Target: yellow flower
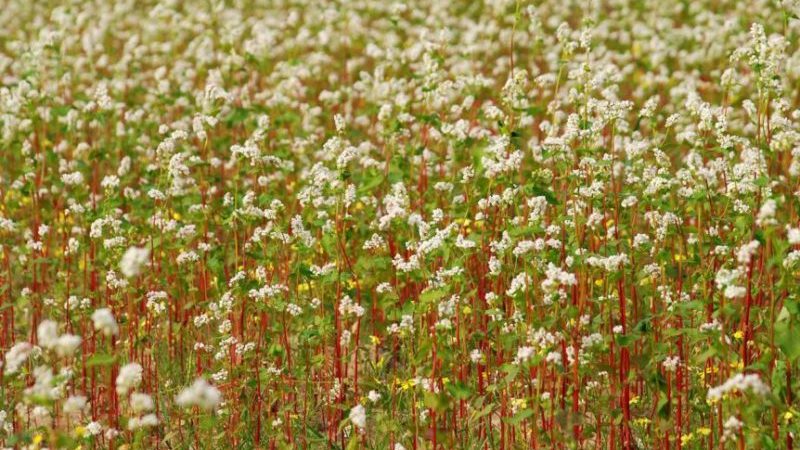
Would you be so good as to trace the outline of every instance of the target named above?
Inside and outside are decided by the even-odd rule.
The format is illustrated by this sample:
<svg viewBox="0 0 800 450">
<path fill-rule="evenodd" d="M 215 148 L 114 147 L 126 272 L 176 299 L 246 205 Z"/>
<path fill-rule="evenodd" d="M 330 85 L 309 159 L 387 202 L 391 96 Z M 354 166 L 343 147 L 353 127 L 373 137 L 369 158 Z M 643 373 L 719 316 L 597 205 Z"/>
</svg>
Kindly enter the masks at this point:
<svg viewBox="0 0 800 450">
<path fill-rule="evenodd" d="M 527 408 L 527 401 L 523 398 L 513 398 L 511 404 L 512 402 L 513 407 L 517 408 L 518 409 L 523 409 Z"/>
<path fill-rule="evenodd" d="M 783 417 L 786 422 L 790 421 L 793 417 L 793 413 L 789 411 L 783 414 L 785 415 Z"/>
<path fill-rule="evenodd" d="M 703 436 L 709 436 L 712 430 L 709 428 L 705 427 L 701 427 L 697 429 L 697 433 Z"/>
<path fill-rule="evenodd" d="M 410 379 L 401 383 L 401 389 L 405 391 L 410 389 L 414 387 L 417 383 L 418 382 L 414 379 Z"/>
<path fill-rule="evenodd" d="M 370 336 L 370 340 L 373 345 L 377 345 L 380 343 L 380 339 L 378 336 L 372 335 Z"/>
<path fill-rule="evenodd" d="M 37 433 L 33 438 L 33 444 L 36 445 L 40 444 L 43 440 L 43 438 L 42 434 Z"/>
<path fill-rule="evenodd" d="M 639 401 L 639 396 L 632 396 L 634 397 L 630 398 L 629 403 L 631 405 L 637 404 Z"/>
<path fill-rule="evenodd" d="M 464 315 L 470 315 L 472 311 L 472 310 L 470 306 L 465 306 L 462 311 Z"/>
<path fill-rule="evenodd" d="M 690 434 L 685 434 L 681 436 L 681 442 L 684 446 L 685 445 L 694 439 L 694 434 L 692 433 L 688 433 Z"/>
<path fill-rule="evenodd" d="M 744 334 L 743 333 L 741 330 L 734 332 L 733 336 L 736 340 L 740 340 L 743 339 Z"/>
<path fill-rule="evenodd" d="M 86 430 L 82 425 L 81 427 L 80 425 L 75 428 L 75 435 L 79 438 L 83 437 L 85 435 L 86 431 Z"/>
<path fill-rule="evenodd" d="M 594 282 L 595 285 L 599 287 L 602 287 L 604 283 L 604 280 L 602 279 L 596 279 Z"/>
<path fill-rule="evenodd" d="M 684 256 L 681 254 L 678 254 L 674 255 L 674 260 L 677 262 L 679 262 L 684 259 Z"/>
</svg>

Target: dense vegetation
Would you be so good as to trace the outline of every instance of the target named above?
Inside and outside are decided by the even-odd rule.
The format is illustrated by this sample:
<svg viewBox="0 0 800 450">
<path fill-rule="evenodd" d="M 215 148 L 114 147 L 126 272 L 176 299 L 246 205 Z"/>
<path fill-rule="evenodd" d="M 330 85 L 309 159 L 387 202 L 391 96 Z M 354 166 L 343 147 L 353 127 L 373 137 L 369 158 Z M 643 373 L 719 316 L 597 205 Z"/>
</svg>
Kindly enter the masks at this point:
<svg viewBox="0 0 800 450">
<path fill-rule="evenodd" d="M 0 447 L 39 449 L 159 448 L 322 449 L 791 449 L 800 426 L 797 397 L 800 350 L 800 84 L 800 5 L 794 0 L 505 0 L 489 1 L 125 0 L 7 0 L 0 16 Z"/>
</svg>

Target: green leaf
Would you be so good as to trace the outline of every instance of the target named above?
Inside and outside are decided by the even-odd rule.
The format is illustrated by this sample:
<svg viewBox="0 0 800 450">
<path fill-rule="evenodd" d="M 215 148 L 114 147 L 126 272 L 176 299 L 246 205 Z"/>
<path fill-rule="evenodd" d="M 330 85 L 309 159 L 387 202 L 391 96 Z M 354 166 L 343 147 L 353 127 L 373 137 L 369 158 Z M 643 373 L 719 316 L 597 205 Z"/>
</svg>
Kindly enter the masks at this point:
<svg viewBox="0 0 800 450">
<path fill-rule="evenodd" d="M 423 402 L 425 406 L 437 412 L 442 412 L 446 410 L 448 406 L 448 401 L 447 397 L 441 394 L 436 394 L 432 392 L 426 391 L 423 397 Z"/>
<path fill-rule="evenodd" d="M 637 339 L 637 335 L 627 334 L 619 334 L 615 336 L 616 343 L 620 346 L 625 347 L 629 346 L 634 343 Z"/>
<path fill-rule="evenodd" d="M 787 357 L 792 362 L 796 361 L 800 356 L 800 339 L 797 338 L 796 334 L 791 328 L 791 324 L 788 322 L 779 322 L 775 324 L 775 340 L 781 350 Z"/>
<path fill-rule="evenodd" d="M 525 187 L 529 195 L 544 196 L 548 203 L 552 205 L 558 205 L 559 201 L 553 192 L 543 187 L 536 185 L 532 184 Z"/>
<path fill-rule="evenodd" d="M 348 450 L 355 450 L 359 448 L 359 434 L 357 433 L 353 433 L 349 440 L 349 441 L 346 448 Z"/>
<path fill-rule="evenodd" d="M 442 298 L 447 294 L 447 290 L 443 289 L 429 289 L 422 293 L 419 297 L 419 302 L 424 305 L 435 302 Z"/>
<path fill-rule="evenodd" d="M 659 417 L 666 418 L 670 416 L 671 412 L 670 403 L 668 399 L 665 395 L 661 395 L 658 403 L 657 410 Z"/>
<path fill-rule="evenodd" d="M 534 409 L 527 408 L 520 411 L 512 417 L 506 419 L 507 423 L 514 425 L 519 425 L 523 421 L 534 415 Z"/>
<path fill-rule="evenodd" d="M 112 365 L 116 362 L 117 358 L 115 355 L 105 354 L 95 354 L 88 358 L 86 365 L 87 367 L 108 366 Z"/>
<path fill-rule="evenodd" d="M 460 400 L 469 398 L 472 394 L 472 389 L 467 385 L 463 383 L 458 382 L 456 383 L 448 383 L 447 388 L 448 392 L 456 399 Z"/>
</svg>

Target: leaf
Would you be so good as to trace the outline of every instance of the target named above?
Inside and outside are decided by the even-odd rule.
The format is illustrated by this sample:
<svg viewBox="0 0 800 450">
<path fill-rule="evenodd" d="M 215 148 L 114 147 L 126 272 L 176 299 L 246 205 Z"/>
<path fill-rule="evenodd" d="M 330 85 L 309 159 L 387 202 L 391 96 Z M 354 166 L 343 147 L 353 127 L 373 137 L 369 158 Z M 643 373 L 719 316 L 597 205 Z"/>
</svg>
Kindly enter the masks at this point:
<svg viewBox="0 0 800 450">
<path fill-rule="evenodd" d="M 469 398 L 472 394 L 472 389 L 467 385 L 458 381 L 457 383 L 448 383 L 447 388 L 448 392 L 456 399 L 460 400 Z"/>
<path fill-rule="evenodd" d="M 442 298 L 447 294 L 447 290 L 443 289 L 430 289 L 420 294 L 419 298 L 419 302 L 424 305 L 430 303 L 437 301 Z"/>
<path fill-rule="evenodd" d="M 349 441 L 346 448 L 348 450 L 355 450 L 359 448 L 359 434 L 357 433 L 353 433 L 349 440 Z"/>
<path fill-rule="evenodd" d="M 493 408 L 493 404 L 489 403 L 481 409 L 479 410 L 474 410 L 473 414 L 471 415 L 470 419 L 472 422 L 476 422 L 483 417 L 487 416 L 487 415 L 491 414 Z"/>
<path fill-rule="evenodd" d="M 377 173 L 375 174 L 371 174 L 367 176 L 365 181 L 359 185 L 359 190 L 362 192 L 369 192 L 383 183 L 384 179 L 382 174 Z"/>
<path fill-rule="evenodd" d="M 652 325 L 650 319 L 651 318 L 646 318 L 640 321 L 634 328 L 635 331 L 639 333 L 647 333 L 652 330 Z"/>
<path fill-rule="evenodd" d="M 115 355 L 105 354 L 95 354 L 88 358 L 86 365 L 87 367 L 108 366 L 113 365 L 117 359 Z"/>
<path fill-rule="evenodd" d="M 634 343 L 637 339 L 637 335 L 627 334 L 619 334 L 615 336 L 616 343 L 620 346 L 625 347 L 629 346 Z"/>
<path fill-rule="evenodd" d="M 702 363 L 703 363 L 710 358 L 717 355 L 718 353 L 717 349 L 713 346 L 710 346 L 697 356 L 697 360 Z"/>
<path fill-rule="evenodd" d="M 670 403 L 668 399 L 665 395 L 661 395 L 657 408 L 657 412 L 660 418 L 668 418 L 671 413 Z"/>
<path fill-rule="evenodd" d="M 512 425 L 519 425 L 523 421 L 534 415 L 534 409 L 527 408 L 520 411 L 512 417 L 506 419 L 506 422 Z"/>
<path fill-rule="evenodd" d="M 784 306 L 791 315 L 795 317 L 800 316 L 800 302 L 794 299 L 787 299 L 784 305 Z"/>
<path fill-rule="evenodd" d="M 423 402 L 425 406 L 437 412 L 442 412 L 446 410 L 449 403 L 447 397 L 441 394 L 436 394 L 432 392 L 426 391 L 423 398 Z"/>
<path fill-rule="evenodd" d="M 800 341 L 792 330 L 791 328 L 791 324 L 787 322 L 780 322 L 775 324 L 775 339 L 779 347 L 789 360 L 793 362 L 797 360 L 800 356 Z"/>
<path fill-rule="evenodd" d="M 554 193 L 548 189 L 534 184 L 526 186 L 526 189 L 530 195 L 544 196 L 548 203 L 552 205 L 557 205 L 560 203 Z"/>
</svg>

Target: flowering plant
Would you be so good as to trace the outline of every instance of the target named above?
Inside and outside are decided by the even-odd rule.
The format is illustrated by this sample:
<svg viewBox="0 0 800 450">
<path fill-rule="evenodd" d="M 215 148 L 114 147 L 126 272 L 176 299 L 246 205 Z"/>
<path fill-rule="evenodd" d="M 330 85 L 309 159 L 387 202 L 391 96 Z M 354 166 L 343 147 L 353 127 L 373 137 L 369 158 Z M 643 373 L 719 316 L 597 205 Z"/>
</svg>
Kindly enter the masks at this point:
<svg viewBox="0 0 800 450">
<path fill-rule="evenodd" d="M 796 0 L 600 1 L 500 0 L 494 2 L 245 0 L 6 1 L 0 12 L 0 406 L 0 448 L 359 448 L 379 449 L 654 448 L 793 448 L 796 435 L 800 256 L 800 5 Z"/>
</svg>

